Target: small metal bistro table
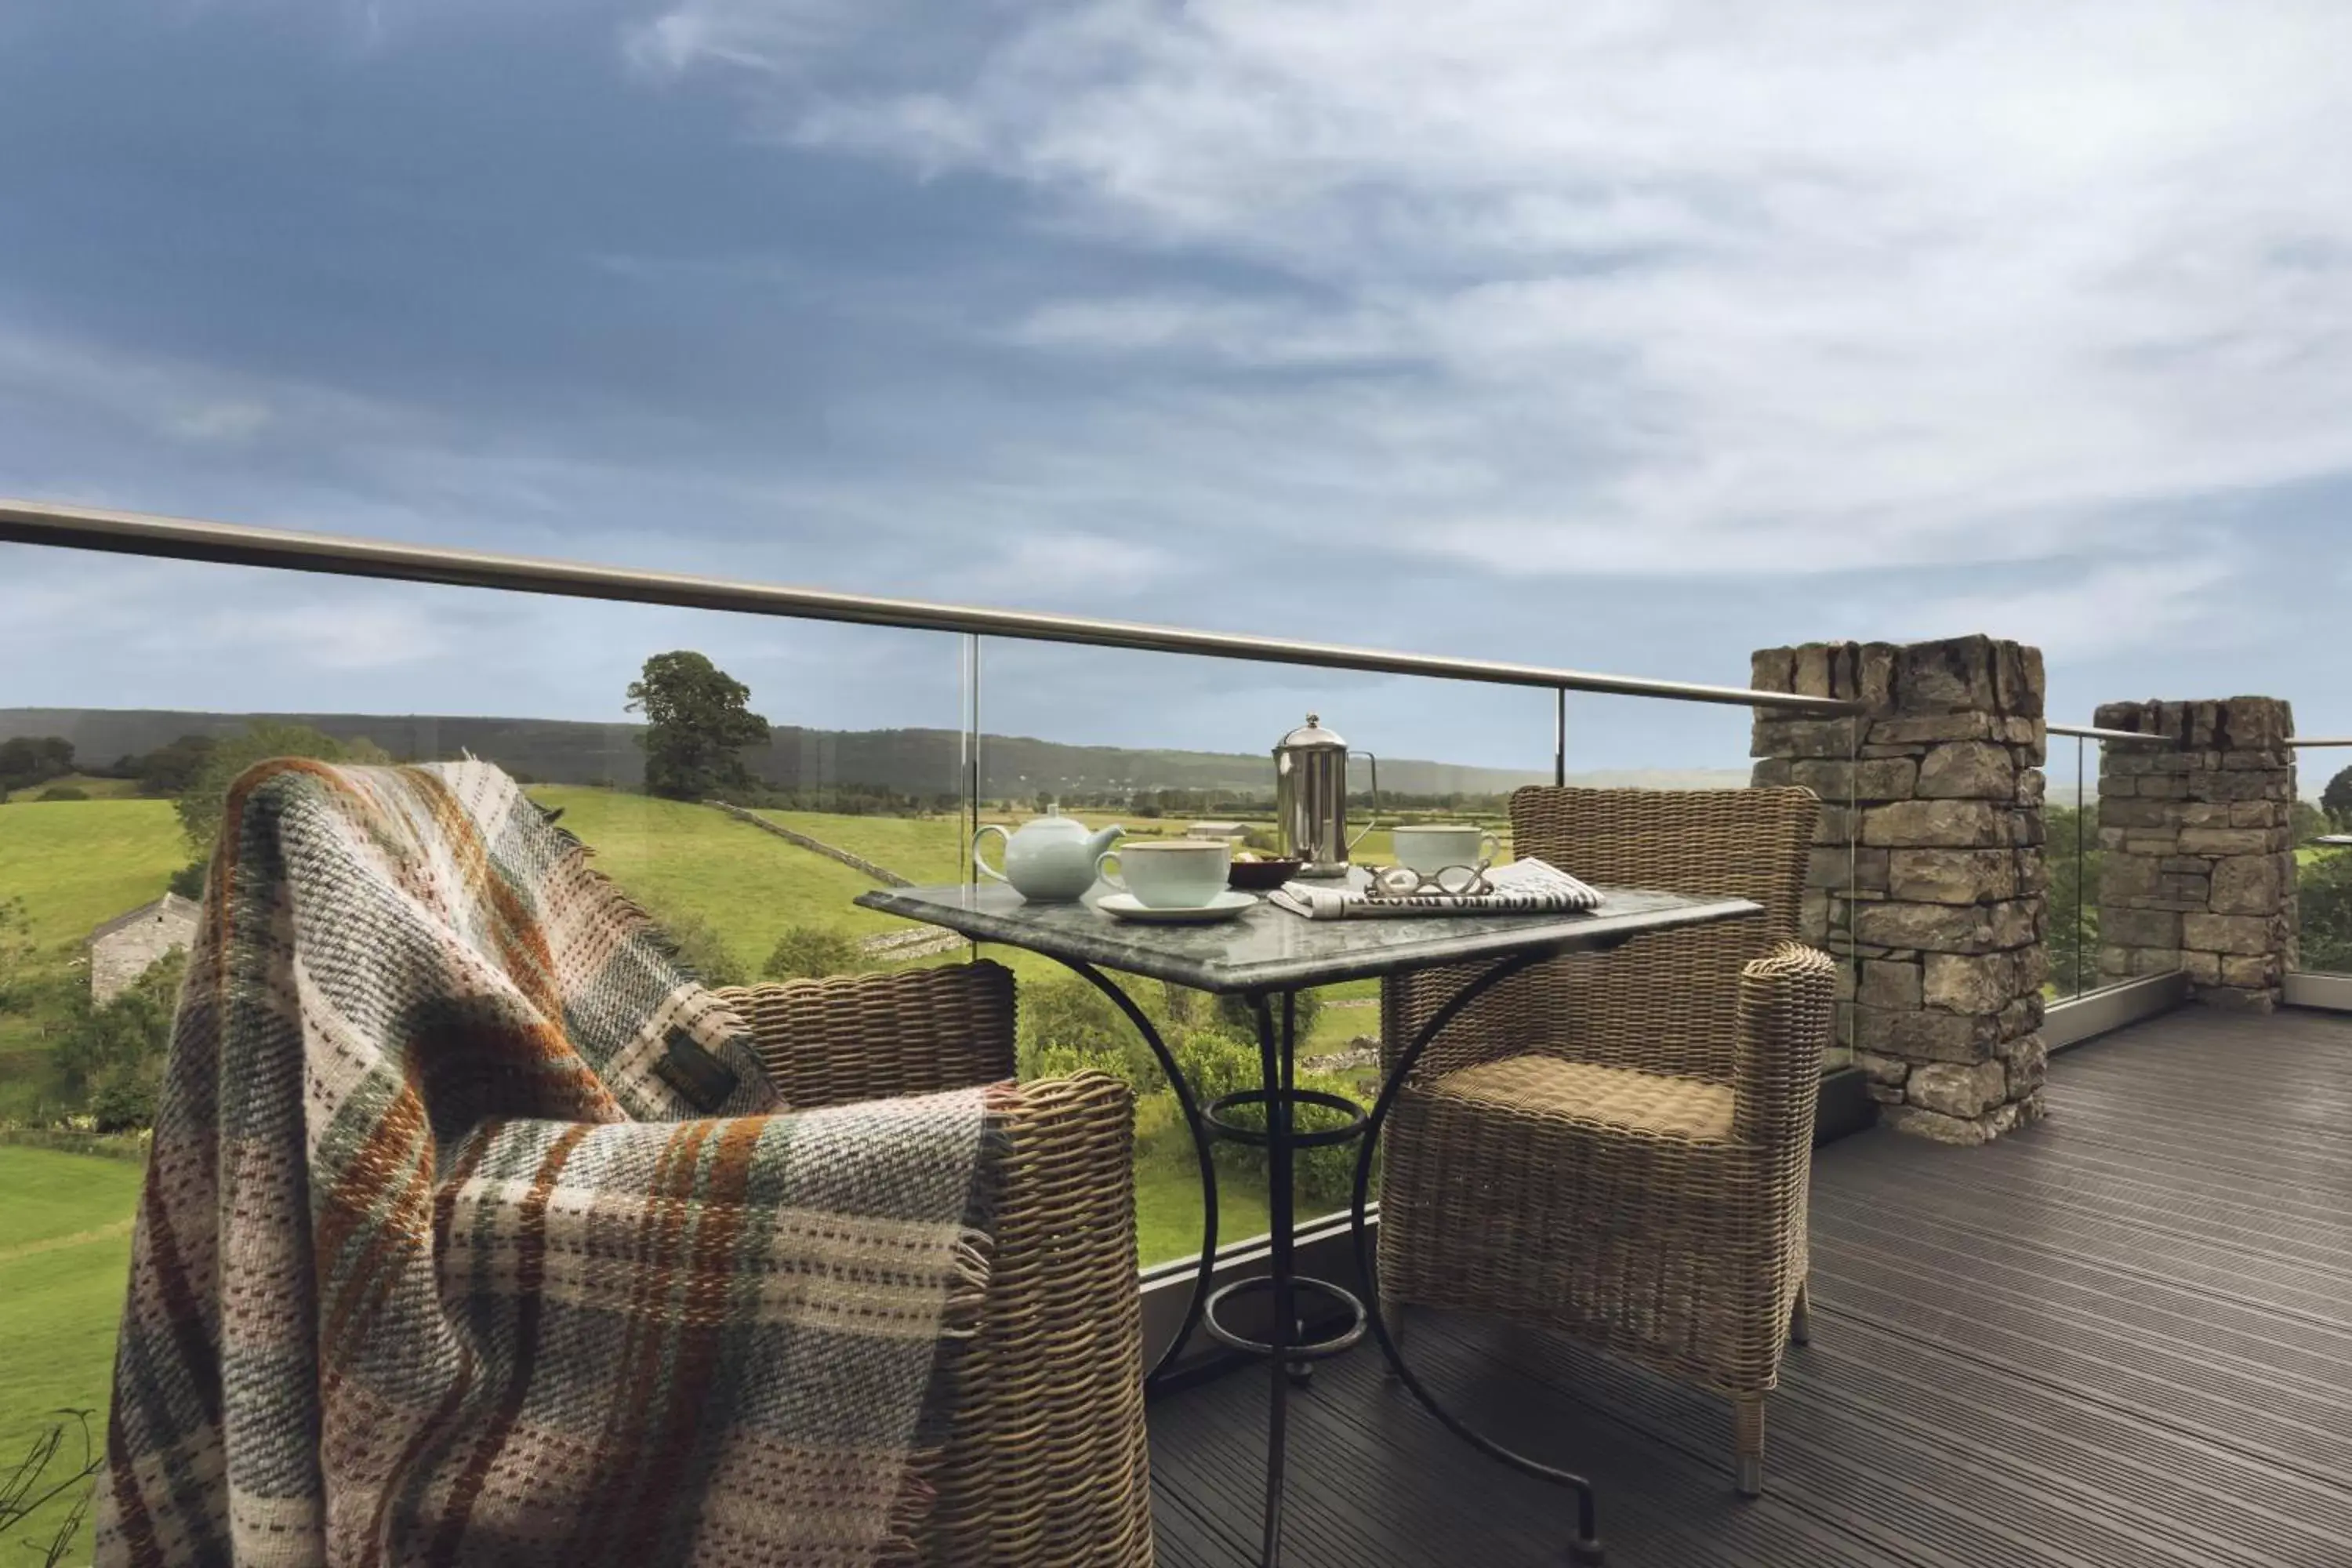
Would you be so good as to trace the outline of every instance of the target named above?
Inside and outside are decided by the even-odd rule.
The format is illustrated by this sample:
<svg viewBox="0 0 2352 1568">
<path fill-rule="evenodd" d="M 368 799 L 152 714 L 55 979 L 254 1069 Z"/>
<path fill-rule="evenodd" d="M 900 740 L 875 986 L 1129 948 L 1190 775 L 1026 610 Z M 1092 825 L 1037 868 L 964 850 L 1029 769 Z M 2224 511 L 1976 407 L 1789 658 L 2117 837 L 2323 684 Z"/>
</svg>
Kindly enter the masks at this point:
<svg viewBox="0 0 2352 1568">
<path fill-rule="evenodd" d="M 1507 976 L 1559 953 L 1603 951 L 1646 933 L 1760 913 L 1752 900 L 1607 889 L 1592 912 L 1308 921 L 1264 901 L 1234 919 L 1215 924 L 1129 923 L 1095 910 L 1092 903 L 1028 903 L 1008 887 L 952 885 L 878 889 L 858 897 L 857 904 L 1054 958 L 1101 990 L 1138 1030 L 1168 1078 L 1192 1135 L 1203 1189 L 1203 1232 L 1196 1283 L 1182 1324 L 1146 1382 L 1154 1384 L 1168 1373 L 1197 1326 L 1228 1347 L 1268 1359 L 1272 1369 L 1262 1563 L 1277 1563 L 1281 1539 L 1287 1398 L 1293 1368 L 1353 1348 L 1369 1329 L 1402 1384 L 1448 1429 L 1495 1459 L 1574 1489 L 1580 1505 L 1575 1559 L 1601 1562 L 1592 1488 L 1583 1476 L 1532 1460 L 1476 1432 L 1444 1407 L 1408 1366 L 1378 1307 L 1333 1283 L 1294 1274 L 1294 1151 L 1360 1139 L 1350 1215 L 1360 1277 L 1373 1278 L 1367 1211 L 1374 1150 L 1397 1093 L 1435 1036 L 1479 994 Z M 1395 1063 L 1369 1111 L 1350 1100 L 1294 1088 L 1296 994 L 1335 983 L 1485 961 L 1488 966 L 1438 1009 Z M 1201 1106 L 1156 1027 L 1104 967 L 1246 1001 L 1256 1021 L 1262 1084 Z M 1211 1290 L 1218 1231 L 1217 1185 L 1211 1150 L 1215 1138 L 1265 1146 L 1269 1152 L 1270 1273 Z M 1238 1293 L 1271 1293 L 1272 1340 L 1250 1341 L 1218 1323 L 1218 1304 Z M 1293 1342 L 1300 1290 L 1332 1300 L 1351 1318 L 1346 1330 L 1313 1342 Z M 1292 1110 L 1304 1103 L 1342 1113 L 1347 1125 L 1307 1131 L 1294 1129 Z M 1222 1113 L 1240 1105 L 1263 1107 L 1263 1127 L 1228 1121 Z"/>
</svg>

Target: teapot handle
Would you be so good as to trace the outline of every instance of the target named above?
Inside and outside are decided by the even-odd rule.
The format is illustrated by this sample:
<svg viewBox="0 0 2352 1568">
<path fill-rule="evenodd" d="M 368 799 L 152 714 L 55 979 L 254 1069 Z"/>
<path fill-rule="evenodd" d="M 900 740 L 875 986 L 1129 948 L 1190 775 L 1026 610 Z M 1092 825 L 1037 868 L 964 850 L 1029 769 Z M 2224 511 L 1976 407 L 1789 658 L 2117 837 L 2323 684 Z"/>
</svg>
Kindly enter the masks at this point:
<svg viewBox="0 0 2352 1568">
<path fill-rule="evenodd" d="M 987 824 L 979 828 L 973 836 L 971 842 L 973 867 L 979 874 L 1001 882 L 1009 882 L 1009 879 L 1000 870 L 987 863 L 981 854 L 981 842 L 989 835 L 993 834 L 1009 847 L 1009 838 L 1004 828 L 998 824 Z"/>
<path fill-rule="evenodd" d="M 1362 755 L 1370 765 L 1370 778 L 1372 800 L 1370 817 L 1364 826 L 1348 841 L 1347 848 L 1351 853 L 1359 842 L 1377 826 L 1378 804 L 1377 757 L 1368 751 L 1350 751 L 1349 756 Z M 1341 786 L 1344 795 L 1344 778 Z"/>
</svg>

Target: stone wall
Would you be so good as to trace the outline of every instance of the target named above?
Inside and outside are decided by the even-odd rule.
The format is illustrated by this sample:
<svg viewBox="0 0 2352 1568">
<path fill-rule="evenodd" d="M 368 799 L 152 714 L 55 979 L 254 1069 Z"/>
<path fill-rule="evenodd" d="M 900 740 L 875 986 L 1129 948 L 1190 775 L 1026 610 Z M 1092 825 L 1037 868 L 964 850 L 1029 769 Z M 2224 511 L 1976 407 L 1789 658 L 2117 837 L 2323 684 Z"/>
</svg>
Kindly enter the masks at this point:
<svg viewBox="0 0 2352 1568">
<path fill-rule="evenodd" d="M 2098 972 L 2103 983 L 2181 969 L 2189 980 L 2192 1000 L 2267 1013 L 2279 1002 L 2283 974 L 2291 963 L 2297 887 L 2292 826 L 2295 784 L 2292 709 L 2276 698 L 2240 697 L 2222 700 L 2107 704 L 2095 710 L 2095 727 L 2147 734 L 2150 742 L 2105 742 L 2101 749 L 2098 795 L 2101 849 Z"/>
<path fill-rule="evenodd" d="M 779 838 L 834 859 L 888 887 L 910 887 L 917 884 L 910 879 L 850 852 L 725 801 L 713 799 L 705 803 Z"/>
<path fill-rule="evenodd" d="M 1753 657 L 1754 688 L 1858 700 L 1864 709 L 1853 720 L 1785 719 L 1759 710 L 1753 734 L 1754 783 L 1805 784 L 1825 803 L 1805 895 L 1804 937 L 1846 960 L 1841 986 L 1840 1038 L 1850 1041 L 1886 1120 L 1906 1131 L 1958 1143 L 1979 1143 L 2041 1118 L 2046 1057 L 2042 1036 L 2046 873 L 2042 852 L 2043 669 L 2039 649 L 1980 636 L 1911 645 L 1834 643 L 1761 650 Z"/>
</svg>

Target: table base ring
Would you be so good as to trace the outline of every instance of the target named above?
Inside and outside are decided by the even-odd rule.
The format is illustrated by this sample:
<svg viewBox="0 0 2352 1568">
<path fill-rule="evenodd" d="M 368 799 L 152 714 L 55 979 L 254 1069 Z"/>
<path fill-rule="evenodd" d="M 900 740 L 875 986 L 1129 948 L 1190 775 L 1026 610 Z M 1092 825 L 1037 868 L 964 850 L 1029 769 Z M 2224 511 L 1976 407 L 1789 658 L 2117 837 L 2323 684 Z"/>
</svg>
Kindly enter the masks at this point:
<svg viewBox="0 0 2352 1568">
<path fill-rule="evenodd" d="M 1309 1105 L 1339 1112 L 1349 1119 L 1344 1126 L 1306 1131 L 1292 1130 L 1288 1141 L 1294 1149 L 1326 1147 L 1351 1142 L 1362 1134 L 1370 1121 L 1365 1107 L 1340 1094 L 1295 1088 L 1284 1090 L 1244 1089 L 1220 1096 L 1202 1108 L 1202 1117 L 1218 1139 L 1261 1147 L 1269 1142 L 1264 1127 L 1253 1127 L 1223 1119 L 1219 1113 L 1230 1107 L 1267 1106 L 1278 1096 L 1294 1108 Z"/>
<path fill-rule="evenodd" d="M 1308 1362 L 1339 1355 L 1355 1347 L 1364 1336 L 1369 1313 L 1363 1302 L 1353 1293 L 1335 1284 L 1307 1276 L 1296 1277 L 1291 1282 L 1295 1292 L 1317 1294 L 1345 1308 L 1350 1315 L 1349 1326 L 1337 1334 L 1319 1340 L 1284 1346 L 1278 1351 L 1267 1342 L 1248 1339 L 1226 1329 L 1218 1321 L 1218 1307 L 1230 1297 L 1272 1290 L 1276 1283 L 1272 1276 L 1260 1276 L 1232 1282 L 1217 1289 L 1208 1298 L 1202 1326 L 1213 1338 L 1228 1348 L 1261 1358 L 1279 1357 L 1286 1362 Z"/>
</svg>

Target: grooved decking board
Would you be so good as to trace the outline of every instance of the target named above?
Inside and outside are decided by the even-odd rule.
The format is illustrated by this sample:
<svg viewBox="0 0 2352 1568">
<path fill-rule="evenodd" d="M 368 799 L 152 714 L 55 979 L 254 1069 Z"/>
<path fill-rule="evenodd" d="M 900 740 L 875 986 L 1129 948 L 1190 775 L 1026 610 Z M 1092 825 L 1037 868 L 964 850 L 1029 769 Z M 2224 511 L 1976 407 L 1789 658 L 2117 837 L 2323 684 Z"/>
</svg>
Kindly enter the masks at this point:
<svg viewBox="0 0 2352 1568">
<path fill-rule="evenodd" d="M 1768 1497 L 1742 1504 L 1729 1487 L 1727 1413 L 1720 1403 L 1554 1337 L 1498 1323 L 1416 1314 L 1415 1365 L 1496 1437 L 1594 1474 L 1611 1562 L 1622 1567 L 2188 1568 L 2352 1568 L 2352 1019 L 2301 1012 L 2256 1018 L 2187 1009 L 2063 1054 L 2052 1061 L 2051 1121 L 1983 1150 L 1949 1150 L 1876 1131 L 1822 1150 L 1813 1173 L 1814 1346 L 1791 1352 L 1769 1415 Z M 1558 1565 L 1572 1517 L 1567 1494 L 1491 1464 L 1443 1432 L 1361 1352 L 1318 1367 L 1314 1390 L 1293 1400 L 1286 1564 Z M 1161 1561 L 1183 1568 L 1255 1561 L 1264 1445 L 1265 1374 L 1252 1368 L 1158 1401 L 1150 1409 Z"/>
</svg>

